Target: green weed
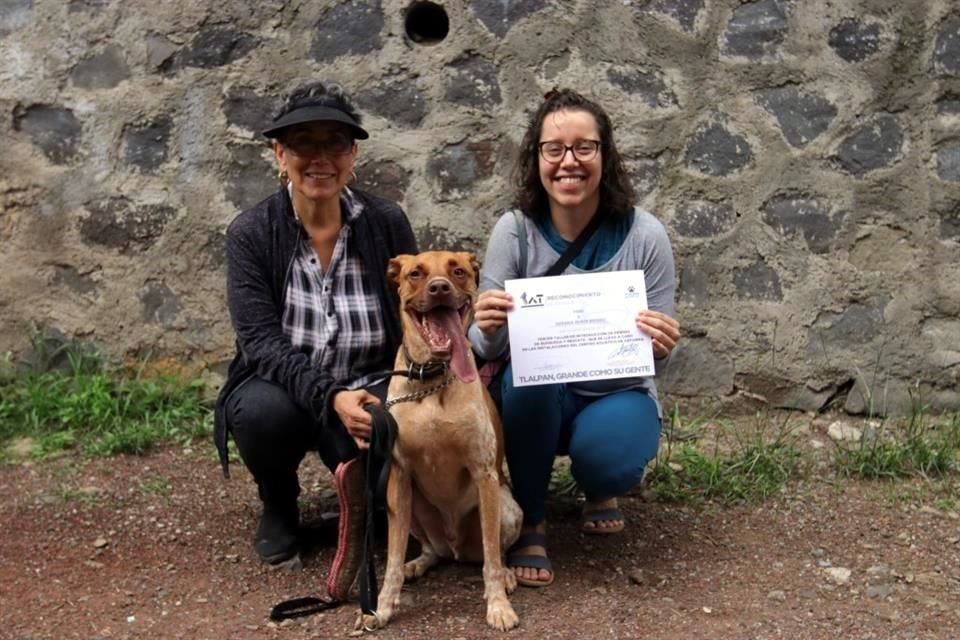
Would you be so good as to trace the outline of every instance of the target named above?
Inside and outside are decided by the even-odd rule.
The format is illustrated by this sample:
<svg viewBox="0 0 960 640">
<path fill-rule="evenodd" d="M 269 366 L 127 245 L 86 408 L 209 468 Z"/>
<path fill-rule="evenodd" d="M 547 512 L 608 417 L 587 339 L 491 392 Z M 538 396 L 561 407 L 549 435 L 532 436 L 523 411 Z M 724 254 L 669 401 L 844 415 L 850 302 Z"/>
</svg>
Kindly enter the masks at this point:
<svg viewBox="0 0 960 640">
<path fill-rule="evenodd" d="M 834 461 L 837 472 L 843 476 L 868 479 L 889 479 L 911 477 L 941 477 L 957 470 L 960 451 L 960 413 L 951 418 L 936 420 L 927 415 L 925 411 L 916 408 L 905 421 L 882 420 L 877 427 L 865 430 L 862 437 L 855 443 L 838 443 Z"/>
<path fill-rule="evenodd" d="M 800 476 L 804 466 L 799 449 L 795 445 L 787 424 L 771 425 L 762 415 L 757 418 L 756 427 L 745 434 L 722 427 L 711 445 L 683 443 L 675 450 L 673 440 L 668 439 L 649 475 L 649 487 L 658 500 L 669 502 L 700 503 L 706 501 L 714 501 L 724 504 L 761 500 L 778 493 L 788 480 Z"/>
<path fill-rule="evenodd" d="M 0 445 L 5 445 L 14 438 L 30 436 L 36 443 L 33 450 L 34 457 L 47 458 L 73 448 L 87 455 L 110 455 L 120 453 L 144 453 L 160 442 L 187 441 L 209 432 L 211 412 L 202 399 L 202 382 L 186 382 L 173 377 L 145 378 L 141 373 L 91 366 L 91 358 L 68 355 L 70 368 L 24 372 L 0 382 Z"/>
</svg>

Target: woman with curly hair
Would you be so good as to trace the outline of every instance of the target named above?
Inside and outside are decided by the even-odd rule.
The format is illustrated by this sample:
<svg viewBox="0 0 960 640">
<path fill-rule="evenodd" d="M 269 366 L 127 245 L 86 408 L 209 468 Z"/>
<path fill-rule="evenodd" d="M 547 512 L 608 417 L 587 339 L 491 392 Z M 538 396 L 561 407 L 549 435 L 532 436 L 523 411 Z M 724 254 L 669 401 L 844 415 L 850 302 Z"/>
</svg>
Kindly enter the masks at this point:
<svg viewBox="0 0 960 640">
<path fill-rule="evenodd" d="M 635 206 L 635 196 L 615 145 L 611 121 L 601 106 L 571 90 L 550 91 L 531 119 L 523 141 L 515 173 L 516 203 L 525 231 L 521 234 L 513 211 L 505 213 L 494 226 L 486 251 L 474 321 L 469 333 L 474 350 L 489 361 L 508 351 L 507 312 L 513 308 L 513 298 L 504 291 L 504 280 L 544 275 L 587 228 L 590 235 L 563 275 L 625 270 L 644 270 L 649 308 L 636 313 L 636 326 L 651 338 L 655 360 L 665 360 L 680 339 L 679 325 L 673 317 L 675 275 L 672 248 L 663 225 L 650 213 Z M 521 585 L 537 587 L 550 584 L 555 577 L 546 552 L 545 502 L 555 455 L 570 455 L 572 475 L 586 496 L 581 531 L 592 535 L 621 532 L 625 522 L 616 500 L 640 481 L 645 467 L 657 453 L 662 414 L 652 377 L 514 387 L 508 365 L 500 390 L 506 455 L 515 497 L 525 513 L 522 535 L 507 557 Z"/>
</svg>

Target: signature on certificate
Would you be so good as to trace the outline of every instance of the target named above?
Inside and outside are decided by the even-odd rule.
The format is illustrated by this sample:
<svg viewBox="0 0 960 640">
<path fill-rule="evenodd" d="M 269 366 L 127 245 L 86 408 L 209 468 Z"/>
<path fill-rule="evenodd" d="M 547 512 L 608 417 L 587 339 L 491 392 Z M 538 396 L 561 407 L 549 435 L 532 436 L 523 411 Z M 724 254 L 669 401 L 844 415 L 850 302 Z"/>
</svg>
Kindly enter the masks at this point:
<svg viewBox="0 0 960 640">
<path fill-rule="evenodd" d="M 634 341 L 636 342 L 628 342 L 622 343 L 607 357 L 610 359 L 621 357 L 639 357 L 641 353 L 640 348 L 642 343 Z"/>
</svg>

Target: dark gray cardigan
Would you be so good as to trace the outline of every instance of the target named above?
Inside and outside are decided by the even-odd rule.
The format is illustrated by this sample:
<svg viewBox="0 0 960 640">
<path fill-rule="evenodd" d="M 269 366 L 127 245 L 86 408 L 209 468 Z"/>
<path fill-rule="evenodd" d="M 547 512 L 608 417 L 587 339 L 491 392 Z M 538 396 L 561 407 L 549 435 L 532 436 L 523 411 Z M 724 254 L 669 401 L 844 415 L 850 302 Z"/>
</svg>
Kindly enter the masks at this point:
<svg viewBox="0 0 960 640">
<path fill-rule="evenodd" d="M 313 415 L 319 428 L 326 424 L 332 392 L 342 389 L 344 381 L 334 380 L 328 372 L 311 365 L 307 355 L 294 347 L 282 333 L 282 317 L 288 276 L 296 248 L 304 231 L 295 216 L 287 189 L 281 187 L 276 193 L 236 217 L 228 227 L 226 241 L 228 306 L 236 336 L 237 354 L 229 367 L 227 379 L 216 401 L 214 437 L 224 474 L 228 477 L 227 439 L 231 427 L 227 424 L 225 406 L 229 395 L 249 378 L 257 376 L 285 387 L 293 400 Z M 396 255 L 417 253 L 416 240 L 406 215 L 396 203 L 353 189 L 354 196 L 364 205 L 364 213 L 352 221 L 351 252 L 355 252 L 364 263 L 373 288 L 381 302 L 388 342 L 383 345 L 382 362 L 375 370 L 390 369 L 401 338 L 397 295 L 385 280 L 388 260 Z"/>
</svg>

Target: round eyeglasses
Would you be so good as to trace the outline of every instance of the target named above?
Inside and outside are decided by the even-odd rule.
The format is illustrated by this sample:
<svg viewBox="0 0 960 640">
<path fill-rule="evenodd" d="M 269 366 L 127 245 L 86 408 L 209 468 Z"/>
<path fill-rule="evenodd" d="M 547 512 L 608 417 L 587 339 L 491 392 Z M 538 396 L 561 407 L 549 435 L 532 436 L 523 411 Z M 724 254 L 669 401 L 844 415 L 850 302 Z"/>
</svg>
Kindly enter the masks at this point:
<svg viewBox="0 0 960 640">
<path fill-rule="evenodd" d="M 572 152 L 575 159 L 581 162 L 585 162 L 593 159 L 599 151 L 601 144 L 599 140 L 582 139 L 577 141 L 572 145 L 566 145 L 558 141 L 543 141 L 538 144 L 541 157 L 550 164 L 557 164 L 561 162 L 568 151 Z"/>
<path fill-rule="evenodd" d="M 316 139 L 309 137 L 293 137 L 280 143 L 296 155 L 302 157 L 311 157 L 318 156 L 324 153 L 331 156 L 339 156 L 348 154 L 353 148 L 354 140 L 349 136 L 341 133 L 337 133 L 325 139 Z"/>
</svg>

